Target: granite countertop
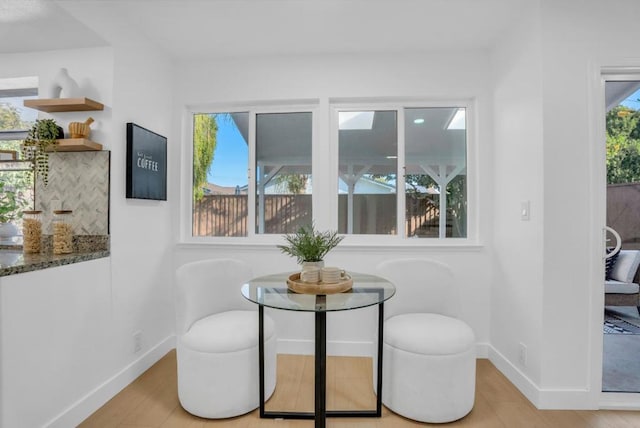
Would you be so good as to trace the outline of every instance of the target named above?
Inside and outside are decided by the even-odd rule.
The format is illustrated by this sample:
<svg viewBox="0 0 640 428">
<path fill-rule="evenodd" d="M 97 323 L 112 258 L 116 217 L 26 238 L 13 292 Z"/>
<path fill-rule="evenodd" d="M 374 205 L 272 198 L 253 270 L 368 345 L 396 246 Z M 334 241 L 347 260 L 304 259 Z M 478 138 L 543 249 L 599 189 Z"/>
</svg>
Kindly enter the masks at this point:
<svg viewBox="0 0 640 428">
<path fill-rule="evenodd" d="M 69 254 L 61 255 L 46 254 L 42 253 L 36 254 L 24 254 L 22 250 L 0 249 L 0 277 L 33 271 L 91 260 L 110 256 L 109 250 L 84 252 L 77 252 Z"/>
<path fill-rule="evenodd" d="M 25 254 L 20 245 L 4 245 L 0 246 L 0 277 L 45 269 L 58 266 L 82 262 L 110 256 L 108 236 L 76 236 L 74 239 L 74 247 L 76 251 L 70 254 L 54 255 L 51 250 L 51 243 L 47 241 L 46 236 L 43 243 L 44 248 L 43 252 L 34 254 Z"/>
</svg>

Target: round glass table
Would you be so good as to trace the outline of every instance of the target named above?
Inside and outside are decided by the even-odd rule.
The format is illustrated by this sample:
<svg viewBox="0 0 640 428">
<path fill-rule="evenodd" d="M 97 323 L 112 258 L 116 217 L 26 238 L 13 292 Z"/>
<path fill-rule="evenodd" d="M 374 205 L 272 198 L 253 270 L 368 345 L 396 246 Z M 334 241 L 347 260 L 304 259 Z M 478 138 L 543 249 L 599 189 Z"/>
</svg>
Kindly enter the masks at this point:
<svg viewBox="0 0 640 428">
<path fill-rule="evenodd" d="M 252 279 L 241 287 L 242 294 L 245 298 L 258 305 L 259 318 L 260 418 L 271 418 L 314 419 L 316 428 L 325 428 L 326 416 L 359 417 L 380 417 L 382 405 L 381 401 L 382 381 L 382 354 L 384 311 L 384 302 L 395 294 L 395 286 L 386 279 L 374 275 L 349 272 L 354 284 L 350 290 L 340 293 L 321 295 L 295 293 L 287 287 L 287 280 L 292 272 L 263 276 Z M 378 305 L 377 392 L 376 410 L 365 410 L 347 411 L 326 409 L 326 312 L 350 310 L 367 307 Z M 306 312 L 315 312 L 315 412 L 293 412 L 265 411 L 264 376 L 264 307 L 284 310 Z"/>
</svg>

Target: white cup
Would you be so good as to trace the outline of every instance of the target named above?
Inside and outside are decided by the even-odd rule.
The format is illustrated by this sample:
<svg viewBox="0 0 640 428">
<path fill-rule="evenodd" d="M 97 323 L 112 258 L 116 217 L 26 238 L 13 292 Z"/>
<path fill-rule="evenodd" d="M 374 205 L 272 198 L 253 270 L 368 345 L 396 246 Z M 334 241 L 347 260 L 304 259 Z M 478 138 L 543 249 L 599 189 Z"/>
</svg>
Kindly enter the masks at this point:
<svg viewBox="0 0 640 428">
<path fill-rule="evenodd" d="M 305 267 L 300 274 L 300 279 L 304 282 L 312 283 L 316 283 L 319 282 L 320 278 L 320 269 L 317 267 Z"/>
<path fill-rule="evenodd" d="M 323 267 L 320 272 L 320 278 L 322 282 L 327 283 L 336 283 L 340 281 L 345 274 L 345 271 L 337 267 Z"/>
</svg>

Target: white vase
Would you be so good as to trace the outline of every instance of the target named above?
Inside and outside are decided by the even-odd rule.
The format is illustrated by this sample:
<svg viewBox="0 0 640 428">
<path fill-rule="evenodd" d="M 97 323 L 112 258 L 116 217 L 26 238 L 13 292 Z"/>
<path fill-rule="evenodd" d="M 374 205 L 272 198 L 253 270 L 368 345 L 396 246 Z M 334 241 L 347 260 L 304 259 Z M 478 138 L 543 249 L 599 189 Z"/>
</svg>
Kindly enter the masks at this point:
<svg viewBox="0 0 640 428">
<path fill-rule="evenodd" d="M 19 234 L 19 228 L 14 224 L 10 222 L 6 223 L 0 223 L 0 244 L 9 245 L 15 243 Z"/>
<path fill-rule="evenodd" d="M 302 263 L 302 269 L 303 271 L 305 267 L 316 267 L 320 269 L 323 267 L 324 267 L 324 261 L 310 262 L 309 262 L 306 261 Z"/>
</svg>

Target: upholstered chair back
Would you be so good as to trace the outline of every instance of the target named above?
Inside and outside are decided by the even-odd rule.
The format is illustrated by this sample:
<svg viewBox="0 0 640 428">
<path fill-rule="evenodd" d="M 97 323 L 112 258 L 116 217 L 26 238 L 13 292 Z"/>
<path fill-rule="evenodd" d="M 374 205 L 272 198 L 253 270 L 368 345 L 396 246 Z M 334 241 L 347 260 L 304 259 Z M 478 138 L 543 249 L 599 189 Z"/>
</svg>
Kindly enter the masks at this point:
<svg viewBox="0 0 640 428">
<path fill-rule="evenodd" d="M 460 313 L 459 293 L 455 283 L 453 274 L 450 268 L 445 264 L 432 260 L 416 258 L 406 258 L 386 261 L 377 266 L 377 274 L 391 281 L 396 286 L 396 294 L 385 303 L 385 318 L 404 313 L 435 313 L 452 317 L 458 317 Z"/>
<path fill-rule="evenodd" d="M 239 260 L 225 258 L 223 259 L 212 259 L 187 263 L 176 270 L 176 333 L 179 337 L 186 332 L 195 321 L 213 314 L 233 310 L 256 310 L 257 306 L 244 299 L 241 293 L 241 286 L 252 277 L 252 271 L 248 264 Z"/>
</svg>

